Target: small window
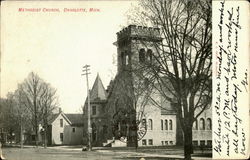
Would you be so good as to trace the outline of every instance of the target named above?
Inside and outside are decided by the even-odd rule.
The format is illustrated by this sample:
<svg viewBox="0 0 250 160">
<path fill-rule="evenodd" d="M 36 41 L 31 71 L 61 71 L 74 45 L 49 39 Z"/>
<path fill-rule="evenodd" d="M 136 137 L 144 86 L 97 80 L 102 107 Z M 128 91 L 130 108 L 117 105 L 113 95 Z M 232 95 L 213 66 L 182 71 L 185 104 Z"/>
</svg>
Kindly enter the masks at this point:
<svg viewBox="0 0 250 160">
<path fill-rule="evenodd" d="M 211 130 L 212 128 L 212 122 L 210 118 L 207 118 L 207 130 Z"/>
<path fill-rule="evenodd" d="M 152 119 L 149 119 L 148 122 L 148 128 L 149 130 L 153 130 L 153 123 Z"/>
<path fill-rule="evenodd" d="M 170 145 L 173 145 L 173 141 L 170 141 Z"/>
<path fill-rule="evenodd" d="M 207 140 L 207 146 L 212 147 L 212 140 Z"/>
<path fill-rule="evenodd" d="M 146 139 L 143 139 L 142 141 L 142 145 L 147 145 L 147 143 Z"/>
<path fill-rule="evenodd" d="M 63 141 L 63 133 L 60 133 L 60 141 Z"/>
<path fill-rule="evenodd" d="M 165 120 L 165 130 L 168 130 L 168 120 Z"/>
<path fill-rule="evenodd" d="M 168 141 L 165 141 L 165 145 L 168 145 Z"/>
<path fill-rule="evenodd" d="M 60 119 L 60 127 L 63 127 L 63 119 Z"/>
<path fill-rule="evenodd" d="M 96 115 L 96 106 L 92 106 L 92 115 Z"/>
<path fill-rule="evenodd" d="M 164 125 L 163 124 L 163 120 L 161 120 L 161 130 L 163 130 Z"/>
<path fill-rule="evenodd" d="M 193 146 L 198 146 L 198 141 L 193 141 Z"/>
<path fill-rule="evenodd" d="M 144 49 L 140 49 L 139 54 L 139 62 L 141 63 L 145 62 L 145 50 Z"/>
<path fill-rule="evenodd" d="M 198 130 L 198 121 L 196 119 L 193 123 L 193 130 Z"/>
<path fill-rule="evenodd" d="M 164 141 L 161 141 L 162 145 L 164 145 Z"/>
<path fill-rule="evenodd" d="M 200 130 L 205 130 L 205 121 L 202 117 L 200 120 Z"/>
<path fill-rule="evenodd" d="M 74 133 L 75 132 L 75 128 L 72 128 L 72 132 Z"/>
<path fill-rule="evenodd" d="M 169 120 L 169 130 L 173 130 L 173 127 L 172 120 Z"/>
<path fill-rule="evenodd" d="M 152 50 L 150 49 L 148 49 L 147 54 L 147 61 L 151 63 L 152 62 L 152 58 L 153 54 L 152 56 Z"/>
<path fill-rule="evenodd" d="M 126 55 L 125 58 L 125 65 L 129 65 L 129 55 Z"/>
<path fill-rule="evenodd" d="M 200 142 L 200 146 L 205 146 L 205 140 L 201 140 Z"/>
<path fill-rule="evenodd" d="M 148 142 L 149 145 L 153 145 L 153 139 L 149 139 Z"/>
</svg>

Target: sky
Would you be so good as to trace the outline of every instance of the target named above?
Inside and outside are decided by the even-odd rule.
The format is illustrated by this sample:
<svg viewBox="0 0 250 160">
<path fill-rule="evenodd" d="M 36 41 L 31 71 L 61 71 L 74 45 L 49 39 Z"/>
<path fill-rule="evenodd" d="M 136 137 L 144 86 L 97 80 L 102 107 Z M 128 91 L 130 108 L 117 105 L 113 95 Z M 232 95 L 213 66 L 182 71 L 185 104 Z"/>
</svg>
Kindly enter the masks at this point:
<svg viewBox="0 0 250 160">
<path fill-rule="evenodd" d="M 112 43 L 116 41 L 116 32 L 120 31 L 123 27 L 129 25 L 126 14 L 132 5 L 136 4 L 136 1 L 108 1 L 54 2 L 49 1 L 25 2 L 10 2 L 2 4 L 1 15 L 1 74 L 0 89 L 1 97 L 6 97 L 8 92 L 12 92 L 17 88 L 17 84 L 22 82 L 28 75 L 32 71 L 36 73 L 43 79 L 57 89 L 57 93 L 59 97 L 59 102 L 60 106 L 65 113 L 72 113 L 81 112 L 81 107 L 84 103 L 87 94 L 86 79 L 82 74 L 82 67 L 87 64 L 90 65 L 89 83 L 91 88 L 98 73 L 102 79 L 105 89 L 116 73 L 116 64 L 115 66 L 117 47 Z M 64 8 L 84 8 L 87 12 L 64 12 Z M 54 8 L 58 8 L 61 12 L 44 12 L 44 8 L 49 9 Z M 91 7 L 100 10 L 97 12 L 88 12 Z M 19 12 L 19 8 L 30 9 L 23 12 Z M 41 9 L 39 12 L 29 11 L 34 8 L 37 10 Z"/>
</svg>

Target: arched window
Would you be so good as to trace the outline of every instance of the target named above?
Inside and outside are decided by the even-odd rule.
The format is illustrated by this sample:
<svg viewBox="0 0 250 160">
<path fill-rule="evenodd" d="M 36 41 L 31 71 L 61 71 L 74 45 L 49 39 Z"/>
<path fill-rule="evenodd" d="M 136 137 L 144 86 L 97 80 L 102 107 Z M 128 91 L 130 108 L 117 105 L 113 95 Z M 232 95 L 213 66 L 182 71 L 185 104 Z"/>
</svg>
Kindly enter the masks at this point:
<svg viewBox="0 0 250 160">
<path fill-rule="evenodd" d="M 211 130 L 212 128 L 212 122 L 210 118 L 207 118 L 207 130 Z"/>
<path fill-rule="evenodd" d="M 194 130 L 198 130 L 198 121 L 196 119 L 193 123 L 193 128 Z"/>
<path fill-rule="evenodd" d="M 153 130 L 153 123 L 152 119 L 149 119 L 148 122 L 148 128 L 149 130 Z"/>
<path fill-rule="evenodd" d="M 141 63 L 145 62 L 145 50 L 144 49 L 140 49 L 139 54 L 139 62 Z"/>
<path fill-rule="evenodd" d="M 200 118 L 200 130 L 205 130 L 205 120 L 202 118 Z"/>
<path fill-rule="evenodd" d="M 169 120 L 169 130 L 173 130 L 173 127 L 172 120 Z"/>
<path fill-rule="evenodd" d="M 165 120 L 165 130 L 168 130 L 168 120 Z"/>
<path fill-rule="evenodd" d="M 162 131 L 164 127 L 163 120 L 161 120 L 161 129 Z"/>
<path fill-rule="evenodd" d="M 128 53 L 125 57 L 125 65 L 128 65 L 129 63 L 129 57 Z"/>
<path fill-rule="evenodd" d="M 148 49 L 147 54 L 147 61 L 151 63 L 152 62 L 152 58 L 153 54 L 152 56 L 152 50 L 150 49 Z"/>
</svg>

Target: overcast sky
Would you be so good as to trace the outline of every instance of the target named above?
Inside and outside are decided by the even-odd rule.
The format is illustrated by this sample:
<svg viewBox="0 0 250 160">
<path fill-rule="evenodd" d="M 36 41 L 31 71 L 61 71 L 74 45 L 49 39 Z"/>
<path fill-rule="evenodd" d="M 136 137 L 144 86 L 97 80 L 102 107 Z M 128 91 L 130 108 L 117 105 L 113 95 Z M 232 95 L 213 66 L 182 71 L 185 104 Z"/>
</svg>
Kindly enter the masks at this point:
<svg viewBox="0 0 250 160">
<path fill-rule="evenodd" d="M 96 1 L 74 2 L 39 2 L 13 2 L 6 4 L 2 4 L 1 19 L 1 97 L 5 97 L 8 92 L 12 92 L 17 88 L 17 84 L 22 82 L 28 75 L 32 71 L 36 72 L 40 77 L 56 88 L 59 96 L 60 106 L 64 112 L 69 113 L 80 112 L 80 109 L 83 104 L 86 97 L 86 81 L 85 77 L 81 76 L 82 67 L 86 64 L 91 65 L 90 86 L 92 87 L 98 71 L 105 87 L 106 87 L 111 79 L 115 76 L 116 70 L 116 66 L 112 63 L 116 58 L 117 49 L 112 43 L 116 41 L 116 33 L 124 26 L 128 25 L 126 14 L 132 3 L 135 4 L 135 1 L 123 1 L 117 2 L 113 1 L 105 2 Z M 63 12 L 64 8 L 86 8 L 87 11 L 90 8 L 97 8 L 101 12 L 89 12 L 67 13 Z M 41 12 L 18 12 L 18 8 L 41 8 Z M 61 12 L 42 12 L 43 8 L 59 8 Z"/>
</svg>

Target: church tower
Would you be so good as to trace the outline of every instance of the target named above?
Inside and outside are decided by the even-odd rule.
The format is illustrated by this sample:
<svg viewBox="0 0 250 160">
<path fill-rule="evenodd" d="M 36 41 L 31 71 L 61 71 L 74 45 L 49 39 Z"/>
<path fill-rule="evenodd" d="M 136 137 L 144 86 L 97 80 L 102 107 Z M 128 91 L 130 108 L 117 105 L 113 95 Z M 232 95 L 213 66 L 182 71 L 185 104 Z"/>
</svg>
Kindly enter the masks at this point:
<svg viewBox="0 0 250 160">
<path fill-rule="evenodd" d="M 143 63 L 147 61 L 152 61 L 153 56 L 152 54 L 156 53 L 155 47 L 157 43 L 161 43 L 162 39 L 160 35 L 160 28 L 145 27 L 133 25 L 130 25 L 117 33 L 117 40 L 116 44 L 117 46 L 117 53 L 118 69 L 117 67 L 118 74 L 122 71 L 128 69 L 132 69 L 139 63 Z"/>
</svg>

